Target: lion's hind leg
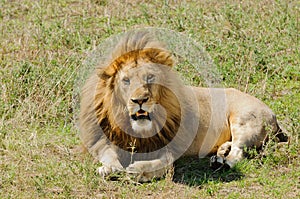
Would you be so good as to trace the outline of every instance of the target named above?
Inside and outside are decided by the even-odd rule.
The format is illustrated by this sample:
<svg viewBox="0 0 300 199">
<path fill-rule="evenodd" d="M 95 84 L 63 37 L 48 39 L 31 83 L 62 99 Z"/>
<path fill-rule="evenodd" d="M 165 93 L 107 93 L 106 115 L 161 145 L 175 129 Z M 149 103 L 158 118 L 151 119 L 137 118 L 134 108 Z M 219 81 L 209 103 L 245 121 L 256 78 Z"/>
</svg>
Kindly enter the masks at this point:
<svg viewBox="0 0 300 199">
<path fill-rule="evenodd" d="M 267 127 L 274 125 L 273 118 L 271 114 L 265 114 L 250 112 L 252 113 L 245 114 L 241 117 L 231 118 L 230 128 L 231 132 L 232 140 L 230 151 L 225 158 L 225 164 L 232 168 L 237 162 L 241 161 L 244 157 L 244 149 L 253 147 L 260 148 L 263 144 L 266 138 L 267 132 Z"/>
<path fill-rule="evenodd" d="M 217 152 L 217 155 L 211 158 L 211 165 L 215 168 L 228 167 L 232 168 L 240 161 L 244 158 L 244 149 L 247 148 L 256 147 L 257 149 L 261 147 L 265 141 L 267 136 L 267 132 L 271 130 L 272 131 L 277 131 L 277 124 L 274 116 L 265 111 L 266 112 L 252 112 L 246 113 L 242 115 L 235 115 L 235 117 L 230 118 L 231 141 L 225 143 L 220 146 Z"/>
<path fill-rule="evenodd" d="M 232 137 L 232 142 L 230 150 L 224 161 L 225 165 L 230 167 L 231 168 L 233 167 L 240 161 L 244 158 L 244 149 L 250 147 L 254 147 L 252 146 L 257 145 L 257 147 L 262 144 L 254 144 L 257 143 L 260 139 L 258 138 L 261 137 L 256 135 L 258 134 L 253 132 L 260 131 L 260 130 L 254 128 L 246 127 L 245 126 L 241 127 L 240 125 L 236 125 L 231 129 Z M 263 141 L 262 137 L 261 141 Z"/>
</svg>

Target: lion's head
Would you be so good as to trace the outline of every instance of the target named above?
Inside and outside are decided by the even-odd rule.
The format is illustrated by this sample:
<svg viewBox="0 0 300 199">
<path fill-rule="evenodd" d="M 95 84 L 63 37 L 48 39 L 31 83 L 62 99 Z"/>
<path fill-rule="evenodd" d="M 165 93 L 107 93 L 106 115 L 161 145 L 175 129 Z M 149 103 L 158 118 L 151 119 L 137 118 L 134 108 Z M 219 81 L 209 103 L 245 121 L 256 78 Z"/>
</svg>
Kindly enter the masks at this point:
<svg viewBox="0 0 300 199">
<path fill-rule="evenodd" d="M 158 129 L 153 129 L 156 127 L 153 123 L 157 118 L 161 118 L 163 113 L 159 109 L 160 101 L 160 94 L 162 90 L 160 83 L 162 79 L 161 71 L 158 64 L 150 61 L 146 59 L 147 55 L 143 58 L 138 54 L 143 54 L 146 52 L 134 52 L 130 55 L 131 57 L 135 56 L 134 60 L 126 60 L 122 69 L 117 73 L 115 81 L 118 86 L 115 92 L 119 98 L 120 101 L 125 105 L 128 115 L 130 118 L 130 123 L 133 130 L 137 135 L 136 136 L 146 137 L 150 137 Z M 155 51 L 153 48 L 151 51 Z"/>
<path fill-rule="evenodd" d="M 172 68 L 174 62 L 171 53 L 166 50 L 161 44 L 152 41 L 150 36 L 144 33 L 140 33 L 133 36 L 131 35 L 127 37 L 116 47 L 111 60 L 108 65 L 99 67 L 98 72 L 99 81 L 97 82 L 96 91 L 94 102 L 97 119 L 99 124 L 110 141 L 125 150 L 132 150 L 133 146 L 136 152 L 147 152 L 156 150 L 162 148 L 172 140 L 177 133 L 181 120 L 182 113 L 181 106 L 179 99 L 183 90 L 182 83 L 173 71 Z"/>
</svg>

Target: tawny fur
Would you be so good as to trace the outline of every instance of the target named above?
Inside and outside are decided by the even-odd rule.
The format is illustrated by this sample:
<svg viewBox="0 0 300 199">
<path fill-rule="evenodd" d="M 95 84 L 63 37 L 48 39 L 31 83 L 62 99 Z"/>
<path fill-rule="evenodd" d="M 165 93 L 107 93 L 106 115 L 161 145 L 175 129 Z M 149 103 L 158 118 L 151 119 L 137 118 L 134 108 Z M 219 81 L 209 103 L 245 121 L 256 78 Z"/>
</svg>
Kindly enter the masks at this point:
<svg viewBox="0 0 300 199">
<path fill-rule="evenodd" d="M 81 139 L 84 145 L 93 156 L 104 165 L 98 169 L 101 175 L 106 175 L 112 172 L 125 170 L 129 173 L 138 174 L 140 181 L 147 181 L 154 177 L 161 177 L 164 173 L 164 169 L 174 162 L 176 151 L 184 150 L 184 155 L 198 155 L 202 157 L 209 154 L 217 153 L 214 161 L 221 164 L 226 164 L 232 167 L 243 158 L 243 147 L 260 147 L 267 137 L 268 133 L 275 133 L 280 131 L 274 114 L 264 103 L 253 97 L 234 89 L 223 89 L 201 88 L 185 86 L 172 69 L 174 63 L 171 53 L 159 42 L 153 39 L 153 36 L 145 32 L 128 33 L 116 47 L 107 61 L 107 65 L 103 64 L 99 65 L 83 87 L 81 99 L 80 122 Z M 129 110 L 130 99 L 134 99 L 139 96 L 145 96 L 150 99 L 144 104 L 159 104 L 165 108 L 166 121 L 162 122 L 164 113 L 158 113 L 157 118 L 153 119 L 153 129 L 158 129 L 157 133 L 150 137 L 133 136 L 135 132 L 131 126 Z M 133 69 L 141 69 L 145 74 L 151 70 L 159 70 L 158 78 L 163 80 L 163 85 L 142 84 L 143 89 L 131 90 L 129 99 L 125 98 L 125 94 L 120 91 L 120 72 L 135 78 L 140 74 Z M 135 159 L 133 154 L 153 152 L 161 149 L 172 141 L 176 137 L 174 144 L 170 148 L 170 153 L 164 152 L 157 157 L 142 159 Z M 197 130 L 196 135 L 191 135 L 191 124 L 197 124 Z M 194 140 L 187 146 L 185 142 L 190 139 Z M 133 156 L 125 155 L 128 150 Z M 144 66 L 150 64 L 149 68 Z"/>
</svg>

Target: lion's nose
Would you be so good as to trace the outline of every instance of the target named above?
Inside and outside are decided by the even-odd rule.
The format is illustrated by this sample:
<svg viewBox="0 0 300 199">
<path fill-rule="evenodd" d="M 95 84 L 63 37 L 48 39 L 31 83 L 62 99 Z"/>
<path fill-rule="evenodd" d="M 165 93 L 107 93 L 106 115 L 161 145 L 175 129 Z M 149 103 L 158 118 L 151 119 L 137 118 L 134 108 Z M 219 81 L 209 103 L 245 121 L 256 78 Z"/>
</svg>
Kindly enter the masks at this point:
<svg viewBox="0 0 300 199">
<path fill-rule="evenodd" d="M 140 105 L 141 105 L 146 102 L 147 102 L 149 98 L 147 97 L 143 97 L 145 98 L 139 98 L 131 99 L 131 101 Z"/>
</svg>

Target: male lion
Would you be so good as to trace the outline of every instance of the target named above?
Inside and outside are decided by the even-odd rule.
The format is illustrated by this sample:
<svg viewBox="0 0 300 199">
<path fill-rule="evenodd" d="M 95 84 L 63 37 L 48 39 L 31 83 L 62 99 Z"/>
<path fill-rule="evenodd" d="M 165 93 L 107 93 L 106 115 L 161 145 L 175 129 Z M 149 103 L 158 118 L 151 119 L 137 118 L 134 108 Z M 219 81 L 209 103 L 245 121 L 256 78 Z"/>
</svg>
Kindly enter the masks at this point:
<svg viewBox="0 0 300 199">
<path fill-rule="evenodd" d="M 184 85 L 172 68 L 174 63 L 172 54 L 159 42 L 155 40 L 153 36 L 145 31 L 141 31 L 134 33 L 129 33 L 121 40 L 107 59 L 107 63 L 99 65 L 87 81 L 82 90 L 79 121 L 82 141 L 84 145 L 95 158 L 103 164 L 97 170 L 103 177 L 113 172 L 125 171 L 138 177 L 138 181 L 148 181 L 155 177 L 162 177 L 167 169 L 178 158 L 183 155 L 198 155 L 202 157 L 209 154 L 215 154 L 211 159 L 213 165 L 225 165 L 231 168 L 243 158 L 243 147 L 260 147 L 268 137 L 268 133 L 277 134 L 283 140 L 287 138 L 281 134 L 275 115 L 265 104 L 254 97 L 231 88 L 225 89 L 200 88 Z"/>
</svg>

